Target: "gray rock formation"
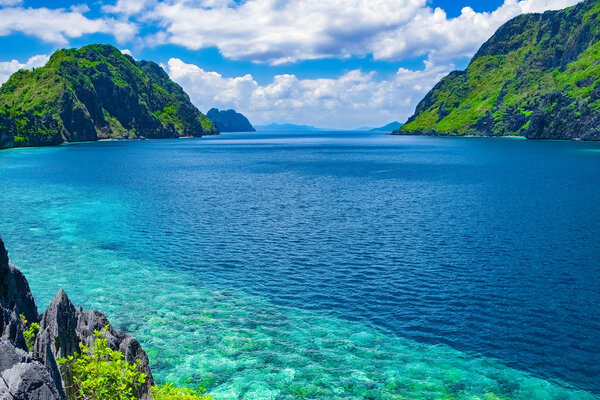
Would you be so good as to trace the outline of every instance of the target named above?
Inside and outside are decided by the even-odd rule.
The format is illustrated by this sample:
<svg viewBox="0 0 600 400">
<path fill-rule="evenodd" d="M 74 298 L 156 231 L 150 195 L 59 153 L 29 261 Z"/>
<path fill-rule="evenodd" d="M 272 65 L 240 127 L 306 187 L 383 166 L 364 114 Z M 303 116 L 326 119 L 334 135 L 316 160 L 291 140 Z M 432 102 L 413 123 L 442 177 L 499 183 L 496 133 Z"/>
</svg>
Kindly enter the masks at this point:
<svg viewBox="0 0 600 400">
<path fill-rule="evenodd" d="M 106 316 L 97 311 L 76 309 L 68 298 L 65 292 L 61 288 L 40 320 L 40 330 L 36 338 L 33 353 L 34 357 L 44 363 L 51 372 L 54 379 L 60 381 L 62 375 L 62 384 L 56 382 L 58 386 L 64 387 L 69 396 L 72 385 L 72 378 L 63 365 L 56 368 L 56 359 L 72 355 L 78 351 L 80 343 L 90 346 L 95 339 L 94 331 L 100 331 L 105 327 L 110 324 Z M 111 327 L 104 335 L 110 348 L 124 354 L 127 362 L 134 363 L 140 361 L 140 370 L 147 375 L 146 381 L 137 394 L 141 399 L 148 399 L 150 388 L 154 383 L 147 356 L 136 339 Z"/>
<path fill-rule="evenodd" d="M 26 346 L 22 333 L 22 326 L 18 315 L 23 314 L 30 321 L 37 321 L 38 315 L 37 309 L 27 281 L 23 274 L 17 269 L 9 263 L 7 251 L 0 236 L 0 338 L 12 343 L 17 347 L 25 350 Z"/>
<path fill-rule="evenodd" d="M 64 398 L 57 389 L 46 367 L 34 359 L 24 351 L 15 347 L 10 343 L 0 339 L 0 400 L 63 400 Z"/>
<path fill-rule="evenodd" d="M 109 324 L 107 317 L 97 311 L 76 309 L 61 288 L 48 308 L 40 318 L 26 278 L 20 271 L 10 264 L 5 246 L 0 236 L 0 400 L 66 400 L 71 393 L 72 377 L 67 369 L 57 364 L 56 359 L 72 355 L 78 351 L 81 343 L 91 345 L 95 338 L 94 331 L 100 331 Z M 138 398 L 146 400 L 150 398 L 150 388 L 154 382 L 149 366 L 148 358 L 137 339 L 111 327 L 104 335 L 110 348 L 121 352 L 129 363 L 140 361 L 140 368 L 147 376 L 146 382 L 136 394 Z M 31 356 L 26 352 L 27 348 L 23 335 L 23 327 L 19 317 L 22 313 L 29 322 L 39 321 L 40 329 L 37 334 Z"/>
</svg>

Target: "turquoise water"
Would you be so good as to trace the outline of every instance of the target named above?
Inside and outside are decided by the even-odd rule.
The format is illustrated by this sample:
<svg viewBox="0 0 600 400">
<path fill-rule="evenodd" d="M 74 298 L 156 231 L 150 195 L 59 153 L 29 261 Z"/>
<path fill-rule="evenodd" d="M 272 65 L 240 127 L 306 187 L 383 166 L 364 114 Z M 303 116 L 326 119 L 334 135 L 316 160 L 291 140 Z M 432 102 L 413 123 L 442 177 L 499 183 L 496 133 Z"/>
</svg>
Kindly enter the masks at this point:
<svg viewBox="0 0 600 400">
<path fill-rule="evenodd" d="M 13 261 L 27 274 L 39 305 L 44 308 L 61 286 L 75 303 L 103 310 L 117 326 L 138 336 L 149 354 L 157 378 L 191 386 L 202 385 L 218 399 L 498 399 L 599 399 L 599 255 L 596 237 L 600 227 L 599 144 L 499 140 L 390 137 L 376 135 L 322 133 L 297 135 L 255 134 L 184 140 L 89 143 L 42 149 L 0 151 L 1 229 Z"/>
</svg>

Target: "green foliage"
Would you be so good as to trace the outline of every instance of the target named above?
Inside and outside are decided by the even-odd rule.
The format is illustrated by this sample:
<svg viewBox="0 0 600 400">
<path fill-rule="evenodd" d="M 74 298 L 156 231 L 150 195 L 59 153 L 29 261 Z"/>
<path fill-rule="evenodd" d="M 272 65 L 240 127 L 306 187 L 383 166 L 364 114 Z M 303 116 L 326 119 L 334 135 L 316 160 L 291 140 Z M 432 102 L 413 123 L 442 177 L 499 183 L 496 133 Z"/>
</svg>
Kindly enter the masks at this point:
<svg viewBox="0 0 600 400">
<path fill-rule="evenodd" d="M 211 120 L 205 117 L 202 117 L 200 120 L 202 128 L 206 130 L 210 130 L 213 129 L 213 124 Z"/>
<path fill-rule="evenodd" d="M 70 124 L 72 120 L 86 119 L 83 124 L 92 125 L 99 138 L 126 138 L 136 136 L 136 132 L 143 134 L 150 133 L 158 137 L 171 137 L 185 135 L 199 135 L 206 131 L 217 132 L 214 128 L 202 121 L 203 115 L 194 107 L 181 87 L 170 80 L 167 74 L 155 63 L 143 61 L 138 62 L 131 57 L 122 53 L 115 46 L 93 44 L 77 49 L 63 49 L 55 52 L 45 66 L 31 70 L 21 70 L 12 75 L 0 89 L 0 108 L 17 126 L 15 143 L 24 144 L 35 136 L 44 135 L 62 135 L 66 139 L 73 140 L 84 131 Z M 131 110 L 132 115 L 123 115 L 122 109 Z M 152 123 L 154 116 L 160 123 L 158 127 Z M 55 123 L 49 124 L 42 123 L 49 118 Z M 102 114 L 98 115 L 97 106 L 102 107 Z M 45 117 L 41 118 L 30 118 L 30 116 Z M 71 118 L 76 113 L 77 118 Z"/>
<path fill-rule="evenodd" d="M 145 382 L 146 375 L 139 371 L 140 360 L 135 364 L 130 364 L 125 361 L 122 353 L 110 349 L 107 344 L 107 339 L 103 338 L 103 334 L 108 330 L 108 326 L 101 331 L 94 331 L 95 339 L 91 347 L 80 344 L 80 352 L 66 358 L 57 359 L 57 363 L 65 365 L 72 374 L 76 400 L 135 400 L 134 389 Z"/>
<path fill-rule="evenodd" d="M 406 132 L 431 132 L 452 135 L 477 134 L 475 126 L 484 126 L 485 134 L 508 135 L 527 130 L 530 126 L 529 119 L 535 111 L 551 117 L 557 114 L 556 103 L 550 104 L 550 99 L 561 98 L 561 110 L 566 110 L 572 119 L 584 114 L 585 109 L 598 110 L 598 101 L 590 96 L 600 83 L 600 3 L 588 2 L 559 12 L 544 19 L 537 16 L 525 15 L 508 22 L 508 29 L 500 29 L 488 43 L 482 47 L 464 72 L 451 74 L 444 78 L 427 96 L 419 106 L 411 121 L 400 129 Z M 565 64 L 562 60 L 565 55 L 572 57 L 574 51 L 580 52 L 576 60 Z M 590 38 L 594 38 L 586 49 L 580 45 Z M 555 21 L 560 21 L 559 28 L 552 30 Z"/>
<path fill-rule="evenodd" d="M 28 351 L 31 352 L 33 349 L 33 347 L 38 330 L 39 332 L 40 325 L 34 322 L 28 325 L 28 322 L 24 315 L 25 314 L 19 314 L 20 320 L 24 328 L 23 333 Z"/>
<path fill-rule="evenodd" d="M 200 394 L 204 391 L 203 389 L 195 390 L 188 389 L 182 388 L 176 388 L 172 383 L 168 383 L 161 386 L 155 386 L 151 388 L 152 396 L 152 400 L 214 400 L 211 396 Z"/>
</svg>

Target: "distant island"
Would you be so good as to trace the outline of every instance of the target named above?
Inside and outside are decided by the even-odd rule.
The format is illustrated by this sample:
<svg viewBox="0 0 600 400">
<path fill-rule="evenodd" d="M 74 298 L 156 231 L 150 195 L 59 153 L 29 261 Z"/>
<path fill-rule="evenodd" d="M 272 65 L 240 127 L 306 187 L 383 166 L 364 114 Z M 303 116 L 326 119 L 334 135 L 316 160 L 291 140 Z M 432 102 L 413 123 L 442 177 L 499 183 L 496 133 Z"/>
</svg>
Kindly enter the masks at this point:
<svg viewBox="0 0 600 400">
<path fill-rule="evenodd" d="M 540 14 L 523 14 L 506 23 L 480 48 L 465 71 L 455 71 L 440 81 L 417 106 L 415 114 L 394 135 L 433 135 L 522 136 L 532 139 L 555 139 L 600 140 L 600 1 L 588 0 L 560 11 L 551 11 Z"/>
<path fill-rule="evenodd" d="M 260 131 L 265 132 L 291 132 L 312 131 L 320 131 L 324 130 L 313 126 L 305 125 L 298 125 L 287 123 L 283 124 L 271 123 L 271 124 L 259 126 L 255 126 L 256 130 L 260 132 Z"/>
<path fill-rule="evenodd" d="M 244 115 L 231 109 L 227 110 L 220 110 L 216 108 L 213 108 L 208 111 L 207 116 L 215 125 L 220 132 L 255 132 L 256 130 Z"/>
<path fill-rule="evenodd" d="M 394 131 L 399 129 L 402 125 L 399 121 L 394 121 L 384 126 L 377 128 L 369 129 L 369 132 L 375 132 L 390 133 Z"/>
<path fill-rule="evenodd" d="M 192 104 L 189 97 L 179 85 L 173 82 L 159 65 L 150 61 L 137 61 L 111 45 L 94 44 L 77 49 L 64 49 L 55 52 L 43 68 L 16 71 L 0 89 L 0 148 L 55 145 L 65 142 L 92 141 L 103 139 L 169 138 L 218 134 L 218 130 L 211 121 Z"/>
</svg>

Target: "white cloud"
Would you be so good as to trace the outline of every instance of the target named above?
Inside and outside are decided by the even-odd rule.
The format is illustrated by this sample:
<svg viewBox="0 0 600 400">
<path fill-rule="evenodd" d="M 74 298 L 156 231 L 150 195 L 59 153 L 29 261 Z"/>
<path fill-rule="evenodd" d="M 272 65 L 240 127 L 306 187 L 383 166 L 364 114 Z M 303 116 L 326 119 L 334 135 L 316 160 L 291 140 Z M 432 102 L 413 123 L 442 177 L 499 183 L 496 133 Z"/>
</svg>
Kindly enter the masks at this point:
<svg viewBox="0 0 600 400">
<path fill-rule="evenodd" d="M 226 58 L 276 64 L 314 59 L 373 55 L 375 59 L 395 60 L 427 55 L 433 60 L 442 60 L 471 55 L 504 22 L 522 13 L 558 9 L 575 4 L 579 0 L 507 0 L 494 12 L 477 13 L 467 6 L 458 18 L 449 18 L 441 8 L 428 8 L 426 0 L 252 0 L 237 2 L 230 0 L 147 0 L 141 1 L 120 0 L 113 6 L 104 6 L 105 11 L 148 22 L 159 29 L 148 39 L 149 43 L 179 45 L 192 50 L 216 46 Z"/>
<path fill-rule="evenodd" d="M 10 76 L 15 72 L 22 69 L 30 69 L 40 67 L 46 64 L 50 57 L 46 55 L 37 55 L 32 57 L 24 63 L 22 63 L 16 60 L 6 61 L 8 62 L 0 62 L 0 84 L 6 82 Z"/>
<path fill-rule="evenodd" d="M 36 37 L 46 42 L 62 45 L 67 45 L 70 39 L 93 33 L 104 33 L 111 34 L 120 42 L 132 39 L 137 32 L 137 28 L 133 23 L 119 21 L 111 18 L 90 19 L 82 14 L 89 10 L 86 5 L 68 9 L 28 8 L 18 7 L 0 8 L 0 36 L 5 36 L 18 32 Z"/>
<path fill-rule="evenodd" d="M 102 8 L 104 12 L 115 14 L 122 14 L 126 16 L 137 14 L 155 2 L 152 0 L 119 0 L 113 5 L 104 5 Z"/>
<path fill-rule="evenodd" d="M 165 67 L 171 78 L 177 82 L 187 91 L 196 106 L 206 112 L 210 107 L 233 108 L 243 113 L 255 124 L 270 122 L 282 122 L 307 123 L 326 127 L 351 128 L 366 125 L 382 125 L 391 121 L 405 119 L 413 112 L 415 103 L 420 100 L 424 93 L 451 69 L 451 65 L 437 66 L 427 63 L 423 71 L 413 71 L 400 68 L 394 76 L 387 80 L 378 80 L 375 72 L 350 71 L 335 79 L 298 79 L 295 75 L 285 74 L 275 76 L 269 85 L 261 85 L 249 74 L 239 77 L 227 78 L 218 73 L 206 71 L 198 66 L 172 58 Z"/>
<path fill-rule="evenodd" d="M 406 24 L 399 26 L 394 32 L 382 32 L 373 43 L 371 50 L 375 59 L 400 59 L 410 57 L 426 55 L 433 61 L 439 60 L 443 61 L 454 58 L 463 57 L 471 57 L 483 43 L 503 24 L 512 18 L 524 13 L 541 12 L 548 10 L 560 9 L 577 4 L 581 0 L 505 0 L 504 4 L 495 11 L 478 13 L 469 7 L 464 7 L 459 17 L 449 19 L 444 11 L 438 7 L 434 10 L 424 8 L 417 13 L 416 17 Z"/>
<path fill-rule="evenodd" d="M 23 0 L 0 0 L 0 6 L 4 7 L 8 7 L 20 5 L 23 3 Z"/>
</svg>

